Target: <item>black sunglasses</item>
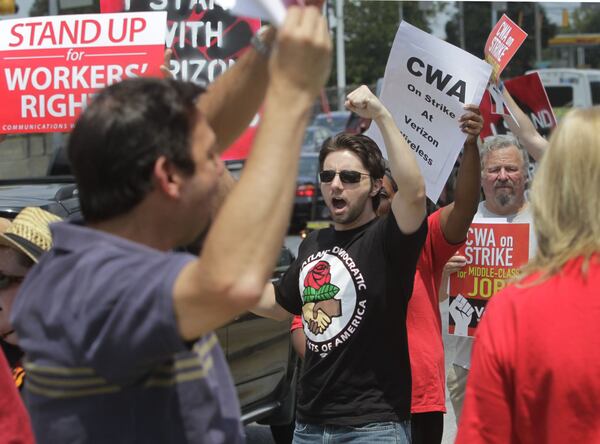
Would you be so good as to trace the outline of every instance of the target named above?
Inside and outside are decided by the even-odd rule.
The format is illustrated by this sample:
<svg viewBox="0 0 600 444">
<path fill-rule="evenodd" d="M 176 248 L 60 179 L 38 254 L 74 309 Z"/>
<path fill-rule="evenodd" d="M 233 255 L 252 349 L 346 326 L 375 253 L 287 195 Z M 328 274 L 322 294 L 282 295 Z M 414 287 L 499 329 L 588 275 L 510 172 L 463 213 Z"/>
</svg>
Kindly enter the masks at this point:
<svg viewBox="0 0 600 444">
<path fill-rule="evenodd" d="M 354 184 L 360 182 L 362 176 L 370 176 L 369 174 L 351 170 L 344 170 L 337 172 L 334 170 L 324 170 L 319 173 L 319 175 L 321 182 L 326 183 L 332 182 L 337 174 L 338 174 L 342 183 L 349 184 Z"/>
<path fill-rule="evenodd" d="M 21 283 L 25 278 L 24 276 L 15 276 L 7 275 L 1 272 L 0 273 L 0 289 L 5 289 L 12 285 L 13 284 L 17 283 Z"/>
</svg>

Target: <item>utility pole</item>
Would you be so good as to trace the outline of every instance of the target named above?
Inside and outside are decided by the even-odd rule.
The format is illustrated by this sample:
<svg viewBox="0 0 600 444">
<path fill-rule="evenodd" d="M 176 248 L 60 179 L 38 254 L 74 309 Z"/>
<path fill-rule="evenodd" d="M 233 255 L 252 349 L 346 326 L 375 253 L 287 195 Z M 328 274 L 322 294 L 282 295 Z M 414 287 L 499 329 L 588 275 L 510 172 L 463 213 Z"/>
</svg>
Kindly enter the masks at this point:
<svg viewBox="0 0 600 444">
<path fill-rule="evenodd" d="M 462 50 L 466 49 L 465 35 L 464 12 L 464 3 L 463 1 L 459 1 L 455 3 L 459 4 L 458 5 L 459 13 L 459 43 Z"/>
<path fill-rule="evenodd" d="M 345 93 L 346 85 L 345 49 L 344 34 L 344 17 L 343 0 L 336 0 L 336 57 L 337 79 L 338 105 L 338 110 L 344 110 Z"/>
<path fill-rule="evenodd" d="M 535 40 L 536 67 L 539 67 L 542 59 L 541 54 L 541 13 L 539 3 L 536 2 L 534 5 L 534 10 Z"/>
<path fill-rule="evenodd" d="M 399 22 L 400 24 L 403 20 L 403 2 L 401 1 L 399 1 Z"/>
</svg>

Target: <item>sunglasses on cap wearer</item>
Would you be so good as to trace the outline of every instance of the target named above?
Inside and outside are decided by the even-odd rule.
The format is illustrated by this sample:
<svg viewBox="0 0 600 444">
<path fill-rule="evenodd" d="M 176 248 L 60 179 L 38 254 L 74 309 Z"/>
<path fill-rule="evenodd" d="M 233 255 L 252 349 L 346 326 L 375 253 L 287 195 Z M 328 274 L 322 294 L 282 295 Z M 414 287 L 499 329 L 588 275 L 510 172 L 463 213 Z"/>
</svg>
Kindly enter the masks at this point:
<svg viewBox="0 0 600 444">
<path fill-rule="evenodd" d="M 5 289 L 16 283 L 20 283 L 24 280 L 25 276 L 15 276 L 7 275 L 2 272 L 0 272 L 0 289 Z"/>
<path fill-rule="evenodd" d="M 351 170 L 342 170 L 338 172 L 334 170 L 324 170 L 319 173 L 320 179 L 322 183 L 329 183 L 333 181 L 336 175 L 339 175 L 341 182 L 347 184 L 354 184 L 360 182 L 362 176 L 366 176 L 369 177 L 370 175 L 366 173 L 362 173 L 357 171 Z"/>
</svg>

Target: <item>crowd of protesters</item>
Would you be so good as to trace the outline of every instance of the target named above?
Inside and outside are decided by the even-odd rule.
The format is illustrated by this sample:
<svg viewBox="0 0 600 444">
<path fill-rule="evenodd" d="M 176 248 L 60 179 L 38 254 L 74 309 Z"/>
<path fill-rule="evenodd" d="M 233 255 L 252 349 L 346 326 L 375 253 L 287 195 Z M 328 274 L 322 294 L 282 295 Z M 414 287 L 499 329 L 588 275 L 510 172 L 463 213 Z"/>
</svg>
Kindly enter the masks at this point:
<svg viewBox="0 0 600 444">
<path fill-rule="evenodd" d="M 241 443 L 245 440 L 238 401 L 224 355 L 213 331 L 246 311 L 274 319 L 292 319 L 292 341 L 302 360 L 293 443 L 442 443 L 446 379 L 439 303 L 447 298 L 448 275 L 464 267 L 466 260 L 457 254 L 475 217 L 530 225 L 529 260 L 520 277 L 492 298 L 473 338 L 461 338 L 446 381 L 459 426 L 457 443 L 519 442 L 600 442 L 600 337 L 598 329 L 600 270 L 600 109 L 572 110 L 547 142 L 505 90 L 503 95 L 514 117 L 505 117 L 514 136 L 500 135 L 479 140 L 484 122 L 476 105 L 468 105 L 456 122 L 466 137 L 452 192 L 453 200 L 428 213 L 424 181 L 415 156 L 383 103 L 364 85 L 348 95 L 345 107 L 379 127 L 389 160 L 385 161 L 376 143 L 365 135 L 340 133 L 324 142 L 319 155 L 319 179 L 324 200 L 331 213 L 332 226 L 309 234 L 299 247 L 297 258 L 277 283 L 268 282 L 289 223 L 300 150 L 311 107 L 330 72 L 331 41 L 325 20 L 316 7 L 291 7 L 281 28 L 261 35 L 261 42 L 207 89 L 169 79 L 130 79 L 102 90 L 78 119 L 67 147 L 81 202 L 82 216 L 65 221 L 39 208 L 26 208 L 12 221 L 0 219 L 0 329 L 3 351 L 0 357 L 0 441 L 15 443 Z M 262 121 L 239 183 L 233 181 L 219 156 L 243 131 L 264 102 Z M 466 331 L 472 311 L 466 298 L 458 296 L 449 306 L 457 330 Z M 199 256 L 174 251 L 204 236 Z M 529 154 L 540 163 L 529 191 Z"/>
</svg>

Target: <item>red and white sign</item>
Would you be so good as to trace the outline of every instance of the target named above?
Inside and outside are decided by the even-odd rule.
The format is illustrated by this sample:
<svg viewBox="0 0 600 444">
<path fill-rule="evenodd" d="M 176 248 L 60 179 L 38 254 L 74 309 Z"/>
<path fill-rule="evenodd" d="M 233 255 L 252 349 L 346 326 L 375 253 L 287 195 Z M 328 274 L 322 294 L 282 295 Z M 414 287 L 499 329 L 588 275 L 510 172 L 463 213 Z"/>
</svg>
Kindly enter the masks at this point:
<svg viewBox="0 0 600 444">
<path fill-rule="evenodd" d="M 482 222 L 474 222 L 469 229 L 465 245 L 459 249 L 459 254 L 465 256 L 468 264 L 461 270 L 451 275 L 449 286 L 449 301 L 450 305 L 449 328 L 450 334 L 465 336 L 473 336 L 476 328 L 480 321 L 487 303 L 492 296 L 506 285 L 506 281 L 518 276 L 520 267 L 526 264 L 529 258 L 529 224 L 524 223 Z"/>
<path fill-rule="evenodd" d="M 4 98 L 0 111 L 0 133 L 69 132 L 78 116 L 96 90 L 130 77 L 160 75 L 160 66 L 163 60 L 166 14 L 162 11 L 130 14 L 99 14 L 41 17 L 0 21 L 0 96 Z"/>
<path fill-rule="evenodd" d="M 531 119 L 536 130 L 543 136 L 548 136 L 551 131 L 557 124 L 556 118 L 549 100 L 538 73 L 533 73 L 526 75 L 517 77 L 504 81 L 504 86 L 522 111 Z M 487 90 L 480 105 L 481 114 L 484 120 L 484 125 L 480 135 L 483 138 L 493 135 L 502 134 L 509 132 L 507 125 L 505 124 L 503 116 L 495 113 L 495 107 Z"/>
<path fill-rule="evenodd" d="M 500 74 L 515 54 L 518 49 L 527 37 L 527 33 L 523 30 L 504 14 L 493 29 L 488 38 L 484 50 L 485 60 L 492 65 L 493 69 L 492 77 L 495 81 L 499 78 Z"/>
<path fill-rule="evenodd" d="M 250 46 L 251 38 L 260 27 L 260 20 L 234 16 L 230 12 L 224 10 L 212 0 L 200 0 L 189 2 L 178 0 L 100 0 L 101 13 L 119 12 L 166 11 L 167 19 L 163 26 L 165 30 L 163 34 L 165 46 L 173 50 L 169 68 L 175 79 L 191 81 L 205 88 L 234 64 Z M 222 156 L 225 160 L 236 159 L 245 159 L 250 151 L 258 121 L 258 115 L 252 125 Z"/>
</svg>

